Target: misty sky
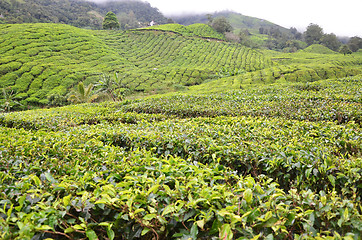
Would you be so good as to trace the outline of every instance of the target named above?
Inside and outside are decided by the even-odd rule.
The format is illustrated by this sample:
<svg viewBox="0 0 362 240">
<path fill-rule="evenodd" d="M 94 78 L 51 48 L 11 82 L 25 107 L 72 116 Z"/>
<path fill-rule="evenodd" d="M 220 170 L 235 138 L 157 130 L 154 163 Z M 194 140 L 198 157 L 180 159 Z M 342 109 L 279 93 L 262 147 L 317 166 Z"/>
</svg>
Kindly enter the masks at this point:
<svg viewBox="0 0 362 240">
<path fill-rule="evenodd" d="M 254 17 L 262 18 L 287 28 L 294 27 L 303 32 L 310 23 L 315 23 L 322 27 L 325 33 L 334 33 L 340 36 L 358 36 L 362 37 L 362 0 L 346 0 L 342 1 L 332 0 L 304 0 L 300 1 L 284 0 L 201 0 L 182 0 L 178 1 L 162 0 L 147 0 L 152 6 L 158 8 L 161 12 L 167 16 L 174 14 L 189 13 L 202 13 L 226 10 L 231 10 L 246 15 Z M 104 0 L 92 0 L 95 1 L 106 1 Z"/>
</svg>

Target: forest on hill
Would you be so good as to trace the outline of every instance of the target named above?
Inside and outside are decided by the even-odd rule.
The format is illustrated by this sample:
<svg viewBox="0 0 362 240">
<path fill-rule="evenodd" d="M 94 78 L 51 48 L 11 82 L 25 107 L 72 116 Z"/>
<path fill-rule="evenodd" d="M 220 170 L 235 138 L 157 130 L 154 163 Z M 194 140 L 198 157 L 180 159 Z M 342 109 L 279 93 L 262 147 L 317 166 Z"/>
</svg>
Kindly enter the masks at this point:
<svg viewBox="0 0 362 240">
<path fill-rule="evenodd" d="M 111 1 L 98 4 L 87 1 L 79 0 L 2 0 L 0 3 L 0 23 L 61 23 L 83 28 L 101 29 L 104 16 L 105 16 L 108 11 L 112 11 L 117 14 L 120 19 L 124 21 L 124 25 L 128 24 L 127 28 L 133 28 L 141 26 L 147 26 L 148 22 L 155 21 L 160 24 L 167 23 L 168 19 L 161 14 L 158 9 L 151 7 L 150 3 L 139 1 Z"/>
</svg>

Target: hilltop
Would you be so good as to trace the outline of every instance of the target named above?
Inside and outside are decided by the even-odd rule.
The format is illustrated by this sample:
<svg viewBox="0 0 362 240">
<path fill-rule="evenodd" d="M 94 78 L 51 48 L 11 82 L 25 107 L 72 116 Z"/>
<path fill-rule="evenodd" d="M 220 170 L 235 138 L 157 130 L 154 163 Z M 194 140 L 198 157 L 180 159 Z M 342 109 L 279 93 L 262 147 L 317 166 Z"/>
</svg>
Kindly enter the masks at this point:
<svg viewBox="0 0 362 240">
<path fill-rule="evenodd" d="M 231 11 L 219 11 L 221 12 L 210 13 L 209 15 L 215 18 L 222 16 L 226 18 L 231 23 L 232 27 L 236 30 L 240 30 L 247 29 L 251 33 L 258 34 L 261 28 L 267 30 L 277 30 L 283 33 L 291 35 L 290 29 L 288 29 L 273 23 L 266 20 L 244 15 L 242 14 Z M 176 16 L 170 16 L 174 21 L 180 24 L 185 25 L 189 25 L 197 23 L 208 23 L 209 19 L 208 20 L 207 14 L 189 14 L 185 15 Z"/>
</svg>

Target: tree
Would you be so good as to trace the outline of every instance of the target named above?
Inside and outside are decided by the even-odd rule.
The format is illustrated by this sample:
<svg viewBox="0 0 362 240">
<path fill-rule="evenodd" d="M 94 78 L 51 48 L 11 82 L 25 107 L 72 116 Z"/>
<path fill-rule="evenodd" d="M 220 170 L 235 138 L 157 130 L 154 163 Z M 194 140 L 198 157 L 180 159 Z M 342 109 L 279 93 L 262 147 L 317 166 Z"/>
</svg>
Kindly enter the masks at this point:
<svg viewBox="0 0 362 240">
<path fill-rule="evenodd" d="M 0 100 L 0 113 L 1 111 L 8 112 L 12 110 L 12 109 L 18 105 L 22 105 L 20 103 L 15 100 L 15 96 L 14 91 L 9 88 L 8 89 L 11 92 L 7 92 L 7 89 L 4 88 L 2 88 L 2 92 L 3 98 L 4 99 Z"/>
<path fill-rule="evenodd" d="M 208 24 L 211 25 L 213 21 L 213 17 L 212 14 L 207 14 L 206 16 L 208 20 Z"/>
<path fill-rule="evenodd" d="M 338 51 L 341 45 L 341 42 L 340 42 L 335 34 L 331 33 L 332 34 L 324 34 L 321 40 L 322 45 L 323 45 L 334 51 Z"/>
<path fill-rule="evenodd" d="M 323 30 L 319 25 L 315 24 L 310 24 L 307 28 L 307 29 L 304 33 L 305 40 L 308 45 L 317 44 L 319 44 L 324 34 L 323 35 Z"/>
<path fill-rule="evenodd" d="M 89 103 L 95 100 L 98 96 L 97 94 L 93 94 L 92 91 L 94 87 L 94 85 L 93 84 L 89 84 L 86 88 L 83 83 L 84 82 L 79 82 L 78 84 L 78 88 L 72 92 L 68 98 L 68 101 L 70 101 L 73 103 L 84 103 L 88 102 Z"/>
<path fill-rule="evenodd" d="M 221 16 L 214 19 L 213 20 L 211 25 L 216 31 L 220 33 L 231 32 L 233 29 L 230 23 L 225 17 Z"/>
<path fill-rule="evenodd" d="M 352 54 L 352 52 L 347 45 L 343 45 L 340 49 L 339 52 L 345 55 L 348 54 Z"/>
<path fill-rule="evenodd" d="M 296 40 L 301 40 L 302 38 L 302 34 L 299 32 L 298 31 L 295 27 L 291 27 L 290 30 L 290 31 L 293 35 Z"/>
<path fill-rule="evenodd" d="M 97 93 L 101 93 L 100 94 L 101 97 L 105 96 L 106 98 L 111 99 L 114 101 L 119 101 L 123 100 L 127 93 L 131 92 L 131 91 L 123 82 L 124 79 L 125 81 L 125 76 L 120 76 L 116 71 L 113 76 L 114 76 L 113 79 L 111 75 L 102 74 L 100 81 L 96 85 L 96 87 L 98 87 Z"/>
<path fill-rule="evenodd" d="M 124 30 L 132 29 L 140 27 L 139 26 L 139 24 L 135 15 L 133 11 L 131 11 L 127 14 L 126 13 L 122 13 L 119 15 L 120 23 L 120 28 Z"/>
<path fill-rule="evenodd" d="M 356 37 L 352 37 L 348 42 L 348 46 L 349 48 L 352 52 L 356 52 L 360 49 L 362 49 L 362 38 L 355 36 Z"/>
<path fill-rule="evenodd" d="M 120 26 L 119 22 L 116 16 L 113 12 L 112 13 L 111 11 L 107 13 L 103 21 L 103 29 L 110 29 L 110 30 L 119 28 Z"/>
</svg>

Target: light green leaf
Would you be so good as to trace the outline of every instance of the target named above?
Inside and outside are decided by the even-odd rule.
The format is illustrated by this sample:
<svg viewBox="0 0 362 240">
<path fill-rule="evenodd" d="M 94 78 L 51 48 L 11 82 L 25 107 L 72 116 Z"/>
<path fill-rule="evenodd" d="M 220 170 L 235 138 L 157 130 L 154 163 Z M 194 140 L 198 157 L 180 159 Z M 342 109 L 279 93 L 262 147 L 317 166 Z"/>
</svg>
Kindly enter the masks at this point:
<svg viewBox="0 0 362 240">
<path fill-rule="evenodd" d="M 151 229 L 147 228 L 144 228 L 141 233 L 142 237 L 143 236 L 148 233 Z"/>
<path fill-rule="evenodd" d="M 335 177 L 331 175 L 328 175 L 328 178 L 331 183 L 334 188 L 335 186 Z"/>
<path fill-rule="evenodd" d="M 145 211 L 145 209 L 141 208 L 136 210 L 135 209 L 134 214 L 135 214 Z"/>
<path fill-rule="evenodd" d="M 102 226 L 104 226 L 109 227 L 111 224 L 107 222 L 102 222 L 97 225 Z"/>
<path fill-rule="evenodd" d="M 231 226 L 228 224 L 224 224 L 221 227 L 220 231 L 219 229 L 219 238 L 223 240 L 232 240 L 233 238 L 233 234 L 231 230 Z"/>
<path fill-rule="evenodd" d="M 348 208 L 346 208 L 343 215 L 345 221 L 348 221 L 349 219 L 349 213 Z"/>
<path fill-rule="evenodd" d="M 203 220 L 196 221 L 196 223 L 199 228 L 203 229 L 203 228 L 205 224 L 205 219 L 201 219 Z"/>
<path fill-rule="evenodd" d="M 36 175 L 32 175 L 32 178 L 34 182 L 36 185 L 36 186 L 40 186 L 41 185 L 41 181 Z"/>
<path fill-rule="evenodd" d="M 152 193 L 156 193 L 160 185 L 158 184 L 153 186 L 152 186 L 148 191 L 146 195 L 149 195 L 152 191 Z"/>
<path fill-rule="evenodd" d="M 69 205 L 70 204 L 70 200 L 72 195 L 70 194 L 67 196 L 63 197 L 63 203 L 65 207 Z"/>
<path fill-rule="evenodd" d="M 264 219 L 265 221 L 271 218 L 272 216 L 272 212 L 270 211 L 266 213 Z"/>
<path fill-rule="evenodd" d="M 56 181 L 50 173 L 51 172 L 45 172 L 44 175 L 48 181 L 52 182 L 50 183 L 55 183 Z"/>
<path fill-rule="evenodd" d="M 322 196 L 321 198 L 321 202 L 324 206 L 325 204 L 326 206 L 327 200 L 326 196 Z"/>
<path fill-rule="evenodd" d="M 39 227 L 34 228 L 39 231 L 46 230 L 50 230 L 53 228 L 51 226 L 47 225 L 43 225 Z"/>
<path fill-rule="evenodd" d="M 107 228 L 107 235 L 110 240 L 113 240 L 115 238 L 115 234 L 113 230 L 111 228 Z"/>
<path fill-rule="evenodd" d="M 155 214 L 148 214 L 144 216 L 143 219 L 148 221 L 153 219 L 158 216 Z"/>
<path fill-rule="evenodd" d="M 70 227 L 64 230 L 64 232 L 65 234 L 70 233 L 76 231 L 71 227 Z"/>
<path fill-rule="evenodd" d="M 253 198 L 253 194 L 251 189 L 246 189 L 248 190 L 245 190 L 244 194 L 244 198 L 246 202 L 250 204 L 251 203 Z"/>
<path fill-rule="evenodd" d="M 74 225 L 73 228 L 77 230 L 83 230 L 84 229 L 83 226 L 79 225 Z"/>
<path fill-rule="evenodd" d="M 221 209 L 221 210 L 217 212 L 220 216 L 224 217 L 226 215 L 230 215 L 230 212 L 225 209 Z"/>
<path fill-rule="evenodd" d="M 304 212 L 307 216 L 308 215 L 314 212 L 314 210 L 308 210 Z"/>
<path fill-rule="evenodd" d="M 162 214 L 163 217 L 165 215 L 172 212 L 173 210 L 174 212 L 174 206 L 173 205 L 169 205 L 167 206 L 166 206 Z"/>
<path fill-rule="evenodd" d="M 95 232 L 93 231 L 95 230 L 89 229 L 86 231 L 86 236 L 87 236 L 89 240 L 97 240 L 98 238 Z"/>
</svg>

